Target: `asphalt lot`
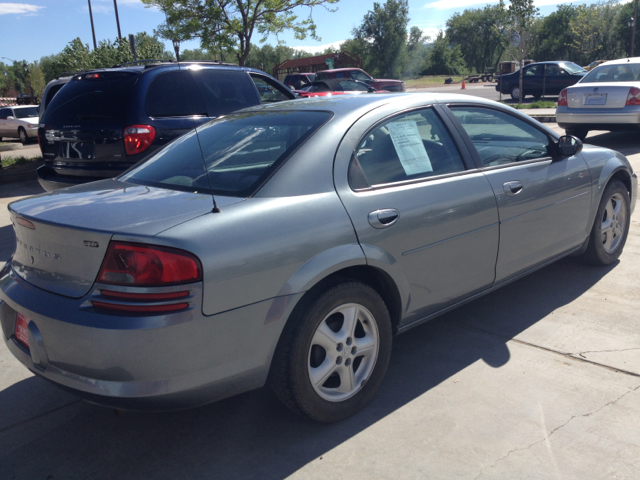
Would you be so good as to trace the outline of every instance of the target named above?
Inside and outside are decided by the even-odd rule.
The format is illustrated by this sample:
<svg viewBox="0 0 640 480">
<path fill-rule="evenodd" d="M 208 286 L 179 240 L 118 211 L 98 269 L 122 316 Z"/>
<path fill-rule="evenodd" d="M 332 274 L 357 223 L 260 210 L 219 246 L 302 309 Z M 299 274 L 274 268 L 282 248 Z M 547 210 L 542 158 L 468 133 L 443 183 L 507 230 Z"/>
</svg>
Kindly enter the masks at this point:
<svg viewBox="0 0 640 480">
<path fill-rule="evenodd" d="M 395 339 L 389 371 L 378 395 L 364 411 L 337 425 L 317 425 L 291 414 L 266 387 L 193 410 L 167 413 L 121 413 L 87 404 L 32 375 L 0 344 L 0 479 L 43 479 L 240 478 L 255 479 L 348 477 L 352 479 L 550 479 L 638 479 L 640 463 L 640 208 L 633 214 L 630 234 L 621 260 L 606 268 L 588 267 L 575 258 L 565 259 Z M 41 191 L 36 183 L 0 185 L 0 265 L 10 257 L 14 242 L 5 207 L 11 200 Z M 592 132 L 586 142 L 617 149 L 628 155 L 636 171 L 640 170 L 640 140 L 632 134 Z"/>
</svg>

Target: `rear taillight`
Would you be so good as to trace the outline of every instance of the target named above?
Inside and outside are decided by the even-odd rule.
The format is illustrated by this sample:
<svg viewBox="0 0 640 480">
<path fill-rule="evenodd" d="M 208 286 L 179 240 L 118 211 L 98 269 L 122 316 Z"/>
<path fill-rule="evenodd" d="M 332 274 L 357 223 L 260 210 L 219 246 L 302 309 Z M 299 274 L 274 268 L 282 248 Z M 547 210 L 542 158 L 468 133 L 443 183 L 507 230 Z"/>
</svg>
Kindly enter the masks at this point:
<svg viewBox="0 0 640 480">
<path fill-rule="evenodd" d="M 567 89 L 564 89 L 560 92 L 557 105 L 560 106 L 568 106 L 567 97 Z"/>
<path fill-rule="evenodd" d="M 628 106 L 640 105 L 640 89 L 639 89 L 635 87 L 631 87 L 629 91 L 625 105 Z"/>
<path fill-rule="evenodd" d="M 160 247 L 141 244 L 118 242 L 111 242 L 98 275 L 98 282 L 108 284 L 128 286 L 166 286 L 190 283 L 202 280 L 202 268 L 199 259 L 194 255 L 186 251 L 165 247 Z"/>
<path fill-rule="evenodd" d="M 134 155 L 142 152 L 149 148 L 155 138 L 156 134 L 155 128 L 149 125 L 132 125 L 124 128 L 124 136 L 125 150 L 127 155 Z"/>
</svg>

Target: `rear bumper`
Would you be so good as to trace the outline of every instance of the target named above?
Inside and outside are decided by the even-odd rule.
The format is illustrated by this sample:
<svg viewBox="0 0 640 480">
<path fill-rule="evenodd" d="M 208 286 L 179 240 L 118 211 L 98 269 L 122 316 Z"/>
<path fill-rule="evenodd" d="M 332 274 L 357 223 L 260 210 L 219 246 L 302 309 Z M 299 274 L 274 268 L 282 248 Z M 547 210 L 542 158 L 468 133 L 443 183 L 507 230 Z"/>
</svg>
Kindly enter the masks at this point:
<svg viewBox="0 0 640 480">
<path fill-rule="evenodd" d="M 14 356 L 32 372 L 91 402 L 112 407 L 137 410 L 168 410 L 197 406 L 262 386 L 266 381 L 272 356 L 284 324 L 299 296 L 280 297 L 211 316 L 204 316 L 201 311 L 202 299 L 202 284 L 191 285 L 193 308 L 178 313 L 150 316 L 101 314 L 90 306 L 89 299 L 95 297 L 97 288 L 81 299 L 73 299 L 50 293 L 26 283 L 15 274 L 9 262 L 0 273 L 0 320 L 5 343 Z M 18 311 L 31 319 L 28 327 L 30 349 L 18 341 L 14 334 Z"/>
<path fill-rule="evenodd" d="M 557 107 L 556 114 L 556 118 L 558 125 L 562 128 L 587 128 L 593 130 L 599 129 L 606 130 L 631 130 L 640 129 L 640 109 L 628 110 L 627 107 L 620 109 L 578 109 L 566 107 Z"/>
<path fill-rule="evenodd" d="M 77 185 L 105 179 L 110 177 L 87 177 L 79 176 L 61 175 L 56 172 L 55 169 L 48 165 L 44 165 L 35 170 L 40 184 L 45 191 L 49 192 L 63 188 Z"/>
</svg>

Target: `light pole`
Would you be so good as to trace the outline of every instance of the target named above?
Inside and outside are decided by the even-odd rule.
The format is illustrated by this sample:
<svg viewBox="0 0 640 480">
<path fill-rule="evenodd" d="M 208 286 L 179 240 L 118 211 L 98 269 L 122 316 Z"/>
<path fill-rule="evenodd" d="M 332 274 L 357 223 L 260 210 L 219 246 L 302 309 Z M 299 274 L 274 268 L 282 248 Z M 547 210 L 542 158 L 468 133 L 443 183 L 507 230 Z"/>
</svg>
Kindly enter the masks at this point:
<svg viewBox="0 0 640 480">
<path fill-rule="evenodd" d="M 97 44 L 96 41 L 94 24 L 93 19 L 92 13 L 91 0 L 88 0 L 88 2 L 90 17 L 92 32 L 93 38 L 94 50 L 98 49 L 97 48 Z"/>
<path fill-rule="evenodd" d="M 118 32 L 118 38 L 120 39 L 122 38 L 121 33 L 120 25 L 119 20 L 118 9 L 117 4 L 117 0 L 114 0 L 114 6 L 116 19 Z"/>
</svg>

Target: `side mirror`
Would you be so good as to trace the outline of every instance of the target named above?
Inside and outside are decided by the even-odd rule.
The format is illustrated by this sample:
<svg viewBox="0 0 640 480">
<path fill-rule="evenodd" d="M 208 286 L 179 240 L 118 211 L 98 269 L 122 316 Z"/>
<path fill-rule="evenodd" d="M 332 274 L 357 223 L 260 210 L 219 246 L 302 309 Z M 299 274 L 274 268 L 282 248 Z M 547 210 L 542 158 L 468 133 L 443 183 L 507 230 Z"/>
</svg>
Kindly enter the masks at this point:
<svg viewBox="0 0 640 480">
<path fill-rule="evenodd" d="M 12 116 L 7 116 L 6 119 L 9 120 L 13 120 L 16 119 Z"/>
<path fill-rule="evenodd" d="M 564 157 L 569 157 L 577 154 L 581 152 L 583 148 L 583 144 L 581 140 L 574 136 L 566 135 L 560 137 L 557 144 L 559 153 Z"/>
</svg>

